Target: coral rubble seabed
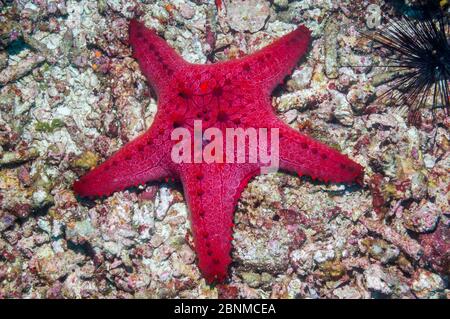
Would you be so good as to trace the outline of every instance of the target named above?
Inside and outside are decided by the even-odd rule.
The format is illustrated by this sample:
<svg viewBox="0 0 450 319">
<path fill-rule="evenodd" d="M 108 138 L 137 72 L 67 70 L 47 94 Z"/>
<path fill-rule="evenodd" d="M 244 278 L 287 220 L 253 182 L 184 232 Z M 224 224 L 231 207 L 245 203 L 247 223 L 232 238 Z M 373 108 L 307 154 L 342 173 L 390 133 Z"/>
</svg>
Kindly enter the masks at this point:
<svg viewBox="0 0 450 319">
<path fill-rule="evenodd" d="M 247 298 L 449 298 L 448 277 L 450 272 L 449 195 L 448 188 L 450 160 L 449 119 L 438 109 L 435 116 L 424 107 L 420 126 L 408 125 L 408 107 L 376 99 L 389 88 L 380 68 L 370 66 L 382 65 L 390 54 L 360 34 L 368 29 L 367 4 L 363 1 L 295 1 L 273 0 L 223 1 L 218 11 L 214 1 L 176 1 L 70 0 L 0 1 L 0 298 L 167 298 L 171 297 L 194 298 L 240 297 Z M 187 209 L 180 185 L 170 182 L 153 184 L 117 193 L 104 199 L 82 200 L 76 198 L 71 187 L 73 182 L 148 128 L 154 119 L 157 104 L 128 46 L 128 20 L 138 18 L 165 38 L 186 60 L 196 63 L 227 60 L 254 52 L 304 23 L 312 32 L 313 40 L 308 55 L 275 93 L 272 102 L 277 114 L 285 123 L 335 148 L 363 166 L 366 173 L 363 188 L 321 183 L 283 173 L 258 176 L 249 183 L 236 207 L 232 260 L 227 283 L 213 286 L 206 284 L 197 267 Z M 398 14 L 389 2 L 379 2 L 384 17 Z"/>
</svg>

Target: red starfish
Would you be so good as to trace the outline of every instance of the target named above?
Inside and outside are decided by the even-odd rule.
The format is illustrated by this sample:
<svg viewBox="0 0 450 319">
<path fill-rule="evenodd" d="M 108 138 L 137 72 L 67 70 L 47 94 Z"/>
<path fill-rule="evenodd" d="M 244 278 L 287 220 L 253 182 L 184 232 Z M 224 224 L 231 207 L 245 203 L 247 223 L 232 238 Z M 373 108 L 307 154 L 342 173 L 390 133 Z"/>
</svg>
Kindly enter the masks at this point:
<svg viewBox="0 0 450 319">
<path fill-rule="evenodd" d="M 175 163 L 171 158 L 172 148 L 177 141 L 171 141 L 171 133 L 174 128 L 183 127 L 193 132 L 193 120 L 201 119 L 204 128 L 217 127 L 225 133 L 225 128 L 266 128 L 279 129 L 279 164 L 282 169 L 324 181 L 343 183 L 362 182 L 363 167 L 331 148 L 297 132 L 276 117 L 271 106 L 271 91 L 289 74 L 308 47 L 310 40 L 310 32 L 305 26 L 301 26 L 258 52 L 240 59 L 209 65 L 197 65 L 186 62 L 162 39 L 139 22 L 132 20 L 129 29 L 129 39 L 141 68 L 158 97 L 158 112 L 150 129 L 142 135 L 126 145 L 109 159 L 73 184 L 75 192 L 82 196 L 102 196 L 150 181 L 174 178 L 181 180 L 191 215 L 192 226 L 199 267 L 208 282 L 223 281 L 226 277 L 230 258 L 234 209 L 241 192 L 251 178 L 260 173 L 260 168 L 268 165 L 260 161 L 256 163 L 241 163 Z M 244 143 L 247 151 L 249 143 Z"/>
</svg>

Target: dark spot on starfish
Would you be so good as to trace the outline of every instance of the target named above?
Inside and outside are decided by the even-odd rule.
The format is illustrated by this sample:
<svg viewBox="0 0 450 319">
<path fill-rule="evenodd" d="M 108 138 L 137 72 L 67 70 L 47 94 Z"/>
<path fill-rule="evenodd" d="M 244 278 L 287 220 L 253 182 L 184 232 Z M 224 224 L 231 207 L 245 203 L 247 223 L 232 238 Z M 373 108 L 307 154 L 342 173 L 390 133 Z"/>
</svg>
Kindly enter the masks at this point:
<svg viewBox="0 0 450 319">
<path fill-rule="evenodd" d="M 204 191 L 200 189 L 198 190 L 197 191 L 197 195 L 200 197 L 204 195 Z"/>
<path fill-rule="evenodd" d="M 314 148 L 311 150 L 312 154 L 316 155 L 318 152 L 316 148 Z"/>
<path fill-rule="evenodd" d="M 224 84 L 227 85 L 231 85 L 231 83 L 232 83 L 230 79 L 226 78 L 228 79 L 225 79 Z"/>
<path fill-rule="evenodd" d="M 199 180 L 199 181 L 203 179 L 204 177 L 205 176 L 201 173 L 200 173 L 196 175 L 197 180 Z"/>
<path fill-rule="evenodd" d="M 301 147 L 304 149 L 308 149 L 308 144 L 306 142 L 302 142 L 304 143 L 301 143 Z"/>
<path fill-rule="evenodd" d="M 229 118 L 228 114 L 226 112 L 220 111 L 219 110 L 217 117 L 217 121 L 222 122 L 226 122 Z"/>
<path fill-rule="evenodd" d="M 178 93 L 179 94 L 177 95 L 183 99 L 188 99 L 192 96 L 191 95 L 189 92 L 185 91 L 181 91 Z"/>
<path fill-rule="evenodd" d="M 243 71 L 248 72 L 250 72 L 251 69 L 249 64 L 247 63 L 246 62 L 243 66 Z"/>
<path fill-rule="evenodd" d="M 171 76 L 175 73 L 174 72 L 172 69 L 168 69 L 167 72 L 168 75 Z"/>
<path fill-rule="evenodd" d="M 151 138 L 147 140 L 147 145 L 149 145 L 149 146 L 153 144 L 153 140 Z"/>
<path fill-rule="evenodd" d="M 222 87 L 215 87 L 212 92 L 213 96 L 218 97 L 222 96 L 223 92 L 223 91 Z"/>
<path fill-rule="evenodd" d="M 217 265 L 220 263 L 219 259 L 215 258 L 214 257 L 213 262 L 216 266 Z"/>
<path fill-rule="evenodd" d="M 125 160 L 128 161 L 132 159 L 132 156 L 129 154 L 125 156 Z"/>
<path fill-rule="evenodd" d="M 340 166 L 341 169 L 345 169 L 347 167 L 345 165 L 341 163 Z"/>
<path fill-rule="evenodd" d="M 325 154 L 321 154 L 321 158 L 324 160 L 325 160 L 329 157 Z"/>
<path fill-rule="evenodd" d="M 139 30 L 136 35 L 138 36 L 136 37 L 142 38 L 143 37 L 143 33 Z"/>
<path fill-rule="evenodd" d="M 111 166 L 117 166 L 118 165 L 118 161 L 114 160 L 113 162 L 112 160 Z"/>
<path fill-rule="evenodd" d="M 213 254 L 211 250 L 207 250 L 207 254 L 208 256 L 212 256 L 212 254 Z"/>
<path fill-rule="evenodd" d="M 241 120 L 238 118 L 236 119 L 234 119 L 233 122 L 235 125 L 240 125 L 241 124 Z"/>
<path fill-rule="evenodd" d="M 183 126 L 183 122 L 180 120 L 175 120 L 172 125 L 174 129 L 175 128 L 178 128 L 182 126 Z"/>
<path fill-rule="evenodd" d="M 148 50 L 152 51 L 156 49 L 155 48 L 154 44 L 150 43 L 148 45 Z"/>
</svg>

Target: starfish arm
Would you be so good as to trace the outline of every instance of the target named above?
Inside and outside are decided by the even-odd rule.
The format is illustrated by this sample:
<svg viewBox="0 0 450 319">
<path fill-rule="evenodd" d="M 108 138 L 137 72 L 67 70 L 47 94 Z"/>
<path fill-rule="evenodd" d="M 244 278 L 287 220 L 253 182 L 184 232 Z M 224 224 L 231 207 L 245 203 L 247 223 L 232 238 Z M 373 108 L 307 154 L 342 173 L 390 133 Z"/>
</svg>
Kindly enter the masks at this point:
<svg viewBox="0 0 450 319">
<path fill-rule="evenodd" d="M 363 174 L 364 174 L 363 167 L 337 151 L 325 145 L 297 132 L 289 127 L 285 127 L 280 130 L 280 167 L 281 169 L 297 173 L 301 176 L 306 175 L 319 180 L 327 182 L 342 183 L 350 183 L 354 182 L 362 184 Z"/>
<path fill-rule="evenodd" d="M 73 187 L 75 192 L 79 195 L 84 197 L 99 196 L 107 196 L 114 192 L 149 182 L 174 177 L 174 174 L 170 167 L 168 160 L 168 150 L 164 150 L 166 144 L 163 138 L 154 136 L 155 132 L 151 130 L 126 145 L 106 161 L 85 175 L 80 179 L 74 183 Z"/>
<path fill-rule="evenodd" d="M 271 44 L 249 56 L 230 62 L 235 64 L 235 72 L 239 72 L 239 76 L 249 80 L 253 83 L 259 83 L 262 89 L 269 93 L 289 75 L 300 59 L 306 52 L 309 46 L 310 40 L 310 30 L 302 25 L 295 30 L 285 35 Z"/>
<path fill-rule="evenodd" d="M 177 52 L 167 44 L 165 40 L 160 37 L 152 30 L 144 26 L 145 25 L 134 19 L 130 21 L 129 30 L 129 41 L 133 49 L 133 55 L 138 61 L 141 69 L 158 96 L 162 95 L 165 89 L 172 90 L 172 86 L 168 85 L 174 77 L 175 73 L 180 71 L 187 64 Z"/>
<path fill-rule="evenodd" d="M 259 171 L 257 166 L 246 164 L 237 169 L 229 164 L 196 164 L 182 171 L 181 178 L 184 187 L 184 191 L 191 215 L 191 223 L 198 260 L 198 266 L 208 282 L 222 282 L 227 276 L 229 264 L 231 263 L 231 257 L 233 218 L 236 202 L 249 179 Z"/>
</svg>

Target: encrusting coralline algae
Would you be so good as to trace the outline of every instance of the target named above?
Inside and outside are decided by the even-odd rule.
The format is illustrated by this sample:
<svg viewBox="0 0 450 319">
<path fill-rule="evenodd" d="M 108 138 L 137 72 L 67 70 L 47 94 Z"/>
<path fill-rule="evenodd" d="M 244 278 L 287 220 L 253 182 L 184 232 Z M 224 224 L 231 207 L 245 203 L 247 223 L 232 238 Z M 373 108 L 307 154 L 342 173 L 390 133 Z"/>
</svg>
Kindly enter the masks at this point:
<svg viewBox="0 0 450 319">
<path fill-rule="evenodd" d="M 359 32 L 367 30 L 365 16 L 367 4 L 363 1 L 274 1 L 254 0 L 243 10 L 234 9 L 235 1 L 224 1 L 220 12 L 212 1 L 44 1 L 0 1 L 0 218 L 0 297 L 69 298 L 167 297 L 344 298 L 445 298 L 449 296 L 448 277 L 450 272 L 448 183 L 449 151 L 448 118 L 438 112 L 435 119 L 425 109 L 420 127 L 408 126 L 406 107 L 376 99 L 385 89 L 380 68 L 369 66 L 381 64 L 385 57 L 374 52 Z M 335 148 L 364 166 L 366 173 L 363 188 L 323 184 L 283 173 L 255 177 L 244 191 L 236 209 L 230 282 L 215 286 L 207 285 L 197 267 L 185 198 L 177 183 L 157 183 L 114 194 L 106 199 L 82 200 L 76 198 L 71 188 L 72 182 L 151 126 L 156 110 L 156 101 L 131 53 L 128 43 L 128 19 L 137 17 L 156 30 L 188 61 L 202 63 L 229 59 L 254 52 L 303 23 L 312 31 L 313 39 L 309 53 L 271 100 L 278 116 L 291 126 Z M 394 10 L 386 5 L 385 15 L 392 15 Z"/>
</svg>

